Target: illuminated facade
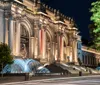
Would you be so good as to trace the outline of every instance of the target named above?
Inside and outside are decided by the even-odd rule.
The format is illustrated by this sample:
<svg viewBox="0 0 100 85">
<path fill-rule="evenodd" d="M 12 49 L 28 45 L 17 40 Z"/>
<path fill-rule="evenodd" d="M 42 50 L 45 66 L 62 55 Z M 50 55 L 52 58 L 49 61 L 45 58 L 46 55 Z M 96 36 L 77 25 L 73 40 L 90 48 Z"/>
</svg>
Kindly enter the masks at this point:
<svg viewBox="0 0 100 85">
<path fill-rule="evenodd" d="M 73 19 L 70 18 L 65 16 L 58 11 L 57 11 L 54 9 L 52 9 L 44 4 L 40 3 L 40 1 L 38 0 L 23 0 L 23 2 L 20 2 L 20 0 L 13 0 L 12 2 L 9 0 L 1 0 L 0 3 L 0 41 L 5 43 L 9 45 L 12 51 L 12 54 L 15 56 L 19 56 L 23 58 L 31 58 L 40 60 L 40 62 L 45 63 L 49 62 L 50 63 L 57 61 L 60 62 L 72 62 L 77 63 L 77 46 L 78 32 L 74 22 Z"/>
<path fill-rule="evenodd" d="M 67 17 L 56 10 L 51 8 L 44 4 L 39 1 L 41 0 L 1 0 L 0 3 L 0 42 L 3 42 L 9 45 L 12 51 L 12 55 L 21 57 L 22 58 L 30 58 L 38 60 L 42 63 L 44 64 L 46 63 L 61 62 L 68 63 L 66 62 L 78 64 L 78 56 L 82 62 L 82 65 L 87 66 L 97 66 L 97 65 L 100 61 L 100 53 L 92 50 L 87 49 L 87 47 L 82 46 L 81 39 L 82 38 L 78 35 L 78 31 L 73 20 L 69 17 Z"/>
</svg>

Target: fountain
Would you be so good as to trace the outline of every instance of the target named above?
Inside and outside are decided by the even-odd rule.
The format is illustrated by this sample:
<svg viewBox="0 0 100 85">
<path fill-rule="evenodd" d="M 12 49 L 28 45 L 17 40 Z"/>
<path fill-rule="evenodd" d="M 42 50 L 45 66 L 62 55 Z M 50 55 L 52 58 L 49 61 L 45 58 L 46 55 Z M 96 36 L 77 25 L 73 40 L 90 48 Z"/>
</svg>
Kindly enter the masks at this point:
<svg viewBox="0 0 100 85">
<path fill-rule="evenodd" d="M 38 73 L 50 73 L 50 71 L 41 64 L 39 64 L 41 63 L 37 61 L 32 59 L 22 59 L 18 58 L 20 59 L 14 59 L 14 63 L 10 65 L 7 64 L 4 68 L 2 72 L 5 73 L 27 73 L 31 72 Z M 42 68 L 41 69 L 41 67 L 42 67 Z"/>
</svg>

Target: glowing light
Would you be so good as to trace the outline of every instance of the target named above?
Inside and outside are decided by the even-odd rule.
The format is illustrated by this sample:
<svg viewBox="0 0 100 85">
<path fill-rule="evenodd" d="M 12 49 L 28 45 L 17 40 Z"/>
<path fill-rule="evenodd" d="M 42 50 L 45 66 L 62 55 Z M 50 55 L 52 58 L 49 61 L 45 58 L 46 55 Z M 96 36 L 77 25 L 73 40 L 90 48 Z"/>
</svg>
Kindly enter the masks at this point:
<svg viewBox="0 0 100 85">
<path fill-rule="evenodd" d="M 2 72 L 5 73 L 20 73 L 33 72 L 34 71 L 40 73 L 49 73 L 51 72 L 39 63 L 39 62 L 32 59 L 15 59 L 13 64 L 11 65 L 6 65 L 3 70 Z M 38 68 L 38 69 L 37 70 L 37 68 Z"/>
<path fill-rule="evenodd" d="M 43 66 L 41 66 L 37 68 L 39 70 L 45 67 Z"/>
</svg>

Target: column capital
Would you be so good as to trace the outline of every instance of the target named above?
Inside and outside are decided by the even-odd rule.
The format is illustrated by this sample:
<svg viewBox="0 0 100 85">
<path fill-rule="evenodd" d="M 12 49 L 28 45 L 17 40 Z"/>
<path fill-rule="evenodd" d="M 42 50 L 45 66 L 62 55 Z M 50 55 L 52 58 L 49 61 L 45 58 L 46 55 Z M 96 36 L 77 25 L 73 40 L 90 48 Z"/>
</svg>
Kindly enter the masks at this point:
<svg viewBox="0 0 100 85">
<path fill-rule="evenodd" d="M 10 18 L 11 16 L 11 12 L 7 10 L 4 10 L 4 14 L 5 18 Z"/>
</svg>

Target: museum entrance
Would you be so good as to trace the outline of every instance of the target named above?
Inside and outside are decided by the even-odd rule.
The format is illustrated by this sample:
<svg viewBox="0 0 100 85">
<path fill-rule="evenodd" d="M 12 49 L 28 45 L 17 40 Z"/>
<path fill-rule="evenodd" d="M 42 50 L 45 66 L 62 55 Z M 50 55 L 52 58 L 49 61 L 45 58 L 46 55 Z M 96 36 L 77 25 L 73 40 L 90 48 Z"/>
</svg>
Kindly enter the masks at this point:
<svg viewBox="0 0 100 85">
<path fill-rule="evenodd" d="M 21 25 L 20 36 L 20 53 L 21 57 L 26 58 L 30 57 L 29 56 L 29 35 L 28 31 L 24 25 Z"/>
</svg>

